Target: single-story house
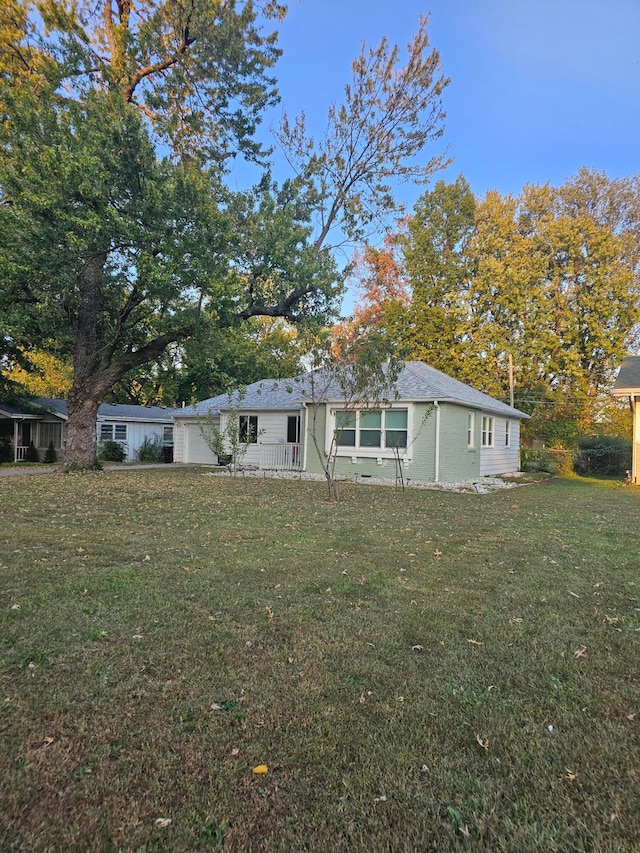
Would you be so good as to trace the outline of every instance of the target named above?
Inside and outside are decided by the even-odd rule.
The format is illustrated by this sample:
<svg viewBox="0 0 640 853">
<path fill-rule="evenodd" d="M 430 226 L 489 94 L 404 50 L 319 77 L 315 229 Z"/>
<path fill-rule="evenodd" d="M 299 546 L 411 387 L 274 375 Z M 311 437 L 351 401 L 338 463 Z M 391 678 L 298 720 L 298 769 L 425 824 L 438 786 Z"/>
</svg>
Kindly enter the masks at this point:
<svg viewBox="0 0 640 853">
<path fill-rule="evenodd" d="M 325 381 L 323 373 L 305 374 L 294 379 L 261 381 L 249 385 L 243 394 L 220 395 L 174 412 L 174 458 L 175 462 L 215 464 L 219 461 L 204 435 L 211 425 L 222 434 L 229 417 L 238 415 L 240 432 L 251 439 L 241 464 L 264 469 L 290 469 L 321 474 L 323 470 L 315 446 L 328 455 L 335 436 L 336 475 L 395 478 L 401 465 L 403 478 L 447 483 L 518 471 L 520 421 L 529 416 L 421 362 L 406 362 L 386 400 L 350 406 L 335 382 Z"/>
<path fill-rule="evenodd" d="M 44 457 L 51 442 L 58 458 L 62 455 L 68 418 L 66 401 L 48 398 L 35 398 L 28 406 L 18 407 L 0 402 L 0 440 L 4 438 L 10 444 L 11 461 L 25 461 L 30 444 L 34 447 L 41 461 Z M 98 442 L 110 439 L 122 443 L 126 461 L 134 461 L 138 458 L 137 452 L 145 440 L 160 442 L 165 450 L 165 458 L 172 462 L 173 434 L 173 423 L 170 410 L 161 407 L 104 403 L 99 406 L 97 417 L 97 436 Z"/>
<path fill-rule="evenodd" d="M 630 476 L 630 481 L 635 484 L 640 484 L 640 356 L 629 356 L 623 360 L 612 391 L 614 396 L 629 398 L 629 404 L 633 414 L 632 451 L 632 466 Z"/>
</svg>

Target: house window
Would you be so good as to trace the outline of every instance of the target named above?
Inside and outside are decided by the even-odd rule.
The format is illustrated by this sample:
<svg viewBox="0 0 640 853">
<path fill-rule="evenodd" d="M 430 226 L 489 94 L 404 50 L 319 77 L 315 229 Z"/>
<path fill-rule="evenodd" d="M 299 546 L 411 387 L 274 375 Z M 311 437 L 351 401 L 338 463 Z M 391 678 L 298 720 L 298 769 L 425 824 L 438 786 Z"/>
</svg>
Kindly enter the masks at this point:
<svg viewBox="0 0 640 853">
<path fill-rule="evenodd" d="M 62 426 L 60 422 L 41 422 L 39 425 L 39 448 L 48 448 L 50 443 L 52 443 L 54 448 L 61 448 Z"/>
<path fill-rule="evenodd" d="M 509 447 L 510 445 L 510 438 L 511 440 L 510 431 L 510 421 L 506 419 L 505 426 L 505 447 Z"/>
<path fill-rule="evenodd" d="M 300 415 L 288 416 L 287 423 L 287 442 L 295 444 L 300 443 Z"/>
<path fill-rule="evenodd" d="M 494 417 L 483 416 L 482 421 L 482 447 L 494 447 Z"/>
<path fill-rule="evenodd" d="M 337 447 L 372 449 L 407 448 L 408 422 L 408 411 L 399 409 L 386 411 L 368 410 L 339 410 L 335 412 L 335 430 Z"/>
<path fill-rule="evenodd" d="M 171 445 L 174 443 L 173 434 L 173 426 L 163 426 L 163 445 Z"/>
<path fill-rule="evenodd" d="M 239 415 L 239 438 L 240 442 L 247 444 L 257 443 L 258 433 L 258 417 L 251 415 Z"/>
<path fill-rule="evenodd" d="M 390 410 L 384 412 L 385 428 L 385 446 L 389 448 L 407 448 L 408 421 L 408 410 Z"/>
<path fill-rule="evenodd" d="M 356 447 L 356 412 L 352 410 L 343 410 L 335 412 L 336 438 L 336 442 L 339 447 Z"/>
<path fill-rule="evenodd" d="M 381 435 L 382 413 L 373 411 L 360 412 L 359 423 L 360 447 L 368 447 L 381 448 Z"/>
<path fill-rule="evenodd" d="M 468 412 L 467 442 L 468 448 L 473 448 L 475 445 L 475 412 Z"/>
<path fill-rule="evenodd" d="M 126 442 L 127 438 L 127 424 L 112 424 L 104 423 L 100 425 L 100 441 L 113 440 L 120 442 Z"/>
</svg>

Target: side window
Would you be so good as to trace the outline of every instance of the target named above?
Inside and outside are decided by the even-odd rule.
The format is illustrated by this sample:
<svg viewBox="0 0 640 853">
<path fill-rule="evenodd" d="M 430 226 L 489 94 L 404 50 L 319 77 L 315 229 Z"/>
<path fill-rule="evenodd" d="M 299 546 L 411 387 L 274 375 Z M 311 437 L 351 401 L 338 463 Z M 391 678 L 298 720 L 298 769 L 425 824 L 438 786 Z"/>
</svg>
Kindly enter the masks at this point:
<svg viewBox="0 0 640 853">
<path fill-rule="evenodd" d="M 253 415 L 239 415 L 239 438 L 242 443 L 257 443 L 258 433 L 258 417 Z"/>
<path fill-rule="evenodd" d="M 494 417 L 483 416 L 482 421 L 482 447 L 494 447 Z"/>
</svg>

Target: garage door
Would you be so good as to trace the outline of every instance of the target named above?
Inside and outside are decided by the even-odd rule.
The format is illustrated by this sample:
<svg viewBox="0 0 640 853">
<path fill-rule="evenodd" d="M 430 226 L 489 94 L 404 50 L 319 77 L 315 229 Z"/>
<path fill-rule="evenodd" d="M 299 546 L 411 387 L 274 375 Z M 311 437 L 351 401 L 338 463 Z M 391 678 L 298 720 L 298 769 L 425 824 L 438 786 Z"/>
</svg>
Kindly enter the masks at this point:
<svg viewBox="0 0 640 853">
<path fill-rule="evenodd" d="M 217 464 L 217 458 L 205 441 L 197 424 L 185 424 L 185 444 L 184 461 L 187 463 L 196 463 Z"/>
</svg>

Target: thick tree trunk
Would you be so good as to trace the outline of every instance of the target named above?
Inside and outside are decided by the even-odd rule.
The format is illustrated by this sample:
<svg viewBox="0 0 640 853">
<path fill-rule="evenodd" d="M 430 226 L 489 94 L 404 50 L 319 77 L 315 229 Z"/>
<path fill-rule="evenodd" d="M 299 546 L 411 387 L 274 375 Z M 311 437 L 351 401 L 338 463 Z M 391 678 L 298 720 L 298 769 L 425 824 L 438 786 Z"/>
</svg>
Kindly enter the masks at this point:
<svg viewBox="0 0 640 853">
<path fill-rule="evenodd" d="M 68 403 L 68 414 L 67 435 L 64 453 L 64 467 L 66 471 L 74 468 L 97 468 L 97 434 L 96 430 L 97 412 L 101 399 L 94 394 L 74 386 L 69 394 Z"/>
</svg>

